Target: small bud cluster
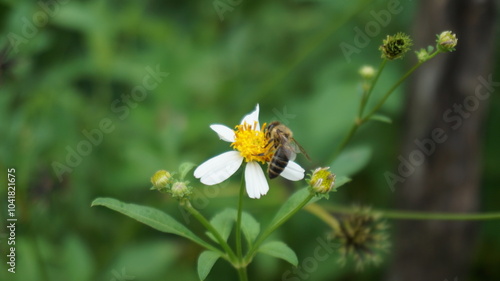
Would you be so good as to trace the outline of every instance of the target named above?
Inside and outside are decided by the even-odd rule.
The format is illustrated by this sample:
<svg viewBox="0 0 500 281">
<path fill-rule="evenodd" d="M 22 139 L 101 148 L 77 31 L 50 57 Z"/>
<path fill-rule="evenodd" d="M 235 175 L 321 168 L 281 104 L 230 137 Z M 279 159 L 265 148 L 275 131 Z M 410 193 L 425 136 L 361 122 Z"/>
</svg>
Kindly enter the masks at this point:
<svg viewBox="0 0 500 281">
<path fill-rule="evenodd" d="M 188 198 L 192 193 L 192 188 L 189 184 L 189 181 L 185 181 L 184 178 L 188 172 L 194 165 L 190 163 L 182 163 L 179 169 L 179 173 L 171 173 L 165 170 L 159 170 L 151 177 L 151 182 L 154 186 L 150 189 L 155 189 L 161 192 L 171 194 L 173 198 L 180 199 L 184 199 Z"/>
</svg>

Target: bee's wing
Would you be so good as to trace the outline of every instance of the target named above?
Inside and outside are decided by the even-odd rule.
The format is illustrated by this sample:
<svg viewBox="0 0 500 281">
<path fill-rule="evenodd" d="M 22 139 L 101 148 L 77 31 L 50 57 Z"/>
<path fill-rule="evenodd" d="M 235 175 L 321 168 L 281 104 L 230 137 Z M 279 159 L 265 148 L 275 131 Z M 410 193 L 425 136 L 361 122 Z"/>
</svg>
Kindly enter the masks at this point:
<svg viewBox="0 0 500 281">
<path fill-rule="evenodd" d="M 311 160 L 309 156 L 305 150 L 296 140 L 292 138 L 290 142 L 289 142 L 293 148 L 293 151 L 296 153 L 300 153 L 304 154 L 305 158 L 306 157 L 310 162 Z"/>
<path fill-rule="evenodd" d="M 294 139 L 288 139 L 285 135 L 281 134 L 279 134 L 280 140 L 281 149 L 282 151 L 289 160 L 293 161 L 296 157 L 296 150 L 294 146 L 293 147 L 293 142 L 290 141 Z"/>
<path fill-rule="evenodd" d="M 283 151 L 284 153 L 290 161 L 294 161 L 296 157 L 296 153 L 297 153 L 295 149 L 294 145 L 290 145 L 293 143 L 287 143 L 283 145 Z"/>
</svg>

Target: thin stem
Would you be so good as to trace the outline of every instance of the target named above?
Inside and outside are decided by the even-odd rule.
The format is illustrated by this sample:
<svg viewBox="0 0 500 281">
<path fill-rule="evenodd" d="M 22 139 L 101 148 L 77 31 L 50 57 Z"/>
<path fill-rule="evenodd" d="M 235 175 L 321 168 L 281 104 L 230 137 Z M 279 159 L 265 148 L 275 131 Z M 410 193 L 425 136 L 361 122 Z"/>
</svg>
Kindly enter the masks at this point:
<svg viewBox="0 0 500 281">
<path fill-rule="evenodd" d="M 401 84 L 417 69 L 422 65 L 425 61 L 421 61 L 416 64 L 399 79 L 386 93 L 383 97 L 371 111 L 365 117 L 361 119 L 361 124 L 365 122 L 371 118 L 381 107 L 390 96 L 397 87 Z M 430 55 L 426 61 L 428 60 L 432 58 L 440 52 L 436 51 Z"/>
<path fill-rule="evenodd" d="M 210 223 L 205 217 L 194 208 L 192 207 L 191 203 L 187 200 L 181 205 L 208 230 L 215 238 L 224 250 L 228 256 L 230 261 L 234 266 L 234 262 L 237 260 L 236 256 L 225 240 L 223 239 L 219 233 Z M 210 250 L 217 252 L 221 251 L 211 246 Z"/>
<path fill-rule="evenodd" d="M 237 269 L 240 281 L 247 281 L 248 279 L 246 268 L 247 264 L 243 262 L 242 245 L 241 240 L 241 224 L 242 218 L 243 200 L 245 192 L 245 180 L 244 176 L 242 176 L 239 195 L 238 208 L 236 222 L 236 252 L 238 263 Z"/>
<path fill-rule="evenodd" d="M 422 220 L 457 220 L 461 221 L 480 220 L 500 220 L 500 212 L 476 213 L 471 214 L 457 213 L 449 213 L 427 212 L 404 211 L 396 210 L 384 210 L 372 209 L 371 212 L 375 214 L 378 214 L 383 217 L 390 219 Z M 326 205 L 322 206 L 327 212 L 342 213 L 354 213 L 357 211 L 352 208 L 344 206 L 337 206 Z"/>
<path fill-rule="evenodd" d="M 368 100 L 369 100 L 369 98 L 381 74 L 384 69 L 387 62 L 387 59 L 383 59 L 383 60 L 380 65 L 375 77 L 370 85 L 367 92 L 363 96 L 360 106 L 360 109 L 358 114 L 358 118 L 361 119 L 362 116 Z"/>
<path fill-rule="evenodd" d="M 281 218 L 278 222 L 274 223 L 272 226 L 267 228 L 263 234 L 259 237 L 255 243 L 248 252 L 246 256 L 245 257 L 246 262 L 249 263 L 255 254 L 259 247 L 271 233 L 272 233 L 279 227 L 288 220 L 296 213 L 301 209 L 315 196 L 314 192 L 310 192 L 310 194 L 298 205 L 287 214 Z"/>
<path fill-rule="evenodd" d="M 339 231 L 340 231 L 340 225 L 337 219 L 329 213 L 321 206 L 317 204 L 313 203 L 306 206 L 304 209 L 312 214 L 313 214 L 323 221 L 333 229 Z"/>
<path fill-rule="evenodd" d="M 241 224 L 242 210 L 243 200 L 245 188 L 244 176 L 242 176 L 242 177 L 239 196 L 238 208 L 236 222 L 236 250 L 237 256 L 240 261 L 242 260 L 242 253 L 241 232 Z"/>
<path fill-rule="evenodd" d="M 361 100 L 359 109 L 358 114 L 355 121 L 351 127 L 349 131 L 335 151 L 330 162 L 331 163 L 338 157 L 341 152 L 347 145 L 354 135 L 359 127 L 366 121 L 362 119 L 362 115 L 366 106 L 368 100 L 381 74 L 385 67 L 387 61 L 385 58 L 381 63 L 378 70 L 376 75 L 370 86 L 366 92 L 364 92 Z"/>
<path fill-rule="evenodd" d="M 434 213 L 418 212 L 396 211 L 391 211 L 387 210 L 385 211 L 380 211 L 382 215 L 387 218 L 394 219 L 400 219 L 423 220 L 496 220 L 500 219 L 500 212 L 492 213 L 476 213 L 472 214 L 450 213 Z"/>
<path fill-rule="evenodd" d="M 357 130 L 361 124 L 360 122 L 361 120 L 360 119 L 356 119 L 356 121 L 350 129 L 348 133 L 344 138 L 339 146 L 338 146 L 331 159 L 328 163 L 332 163 L 339 155 L 341 152 L 347 145 L 354 135 Z"/>
</svg>

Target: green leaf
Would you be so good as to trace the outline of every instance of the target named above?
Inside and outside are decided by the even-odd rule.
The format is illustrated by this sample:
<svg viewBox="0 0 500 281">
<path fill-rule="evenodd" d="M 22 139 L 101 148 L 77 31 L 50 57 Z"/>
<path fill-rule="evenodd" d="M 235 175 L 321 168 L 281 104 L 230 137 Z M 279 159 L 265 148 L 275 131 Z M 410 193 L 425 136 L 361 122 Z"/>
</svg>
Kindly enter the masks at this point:
<svg viewBox="0 0 500 281">
<path fill-rule="evenodd" d="M 351 176 L 355 174 L 367 165 L 371 157 L 372 149 L 369 145 L 359 145 L 359 146 L 351 147 L 344 150 L 334 161 L 330 166 L 330 170 L 337 175 Z"/>
<path fill-rule="evenodd" d="M 260 224 L 253 216 L 246 212 L 243 212 L 242 215 L 242 226 L 241 224 L 242 231 L 249 245 L 250 247 L 257 237 L 260 232 Z"/>
<path fill-rule="evenodd" d="M 217 214 L 210 220 L 210 224 L 216 229 L 226 242 L 230 234 L 235 221 L 237 212 L 236 210 L 231 208 L 228 208 Z M 209 236 L 213 241 L 218 242 L 212 234 L 212 233 L 207 232 L 207 236 Z"/>
<path fill-rule="evenodd" d="M 125 203 L 112 198 L 97 198 L 92 202 L 91 206 L 103 206 L 116 211 L 130 217 L 155 229 L 164 232 L 178 235 L 186 238 L 205 247 L 212 247 L 197 236 L 183 225 L 167 214 L 154 208 L 132 204 Z"/>
<path fill-rule="evenodd" d="M 216 261 L 220 258 L 220 254 L 212 251 L 205 251 L 199 255 L 197 269 L 200 280 L 204 280 L 208 275 L 213 267 Z"/>
<path fill-rule="evenodd" d="M 392 119 L 390 117 L 383 115 L 378 114 L 374 114 L 368 119 L 370 120 L 379 121 L 385 123 L 392 124 Z"/>
<path fill-rule="evenodd" d="M 268 227 L 269 228 L 273 227 L 274 225 L 281 224 L 284 219 L 286 219 L 287 215 L 301 204 L 310 194 L 309 190 L 306 188 L 302 188 L 296 192 L 291 196 L 289 198 L 282 206 L 278 211 Z"/>
<path fill-rule="evenodd" d="M 282 259 L 286 261 L 295 266 L 299 265 L 298 264 L 298 259 L 294 251 L 290 248 L 284 243 L 280 241 L 273 241 L 262 245 L 259 249 L 258 251 L 265 254 L 278 258 Z"/>
<path fill-rule="evenodd" d="M 351 181 L 351 178 L 344 176 L 338 176 L 340 177 L 336 177 L 335 184 L 334 186 L 335 190 L 345 184 Z"/>
<path fill-rule="evenodd" d="M 210 222 L 216 229 L 226 241 L 227 241 L 237 217 L 237 210 L 231 208 L 227 208 L 213 217 Z M 242 231 L 249 245 L 255 240 L 258 235 L 260 231 L 260 224 L 249 214 L 245 212 L 242 212 L 242 226 L 241 224 Z M 207 236 L 208 236 L 213 240 L 217 242 L 215 238 L 211 233 L 207 232 Z"/>
</svg>

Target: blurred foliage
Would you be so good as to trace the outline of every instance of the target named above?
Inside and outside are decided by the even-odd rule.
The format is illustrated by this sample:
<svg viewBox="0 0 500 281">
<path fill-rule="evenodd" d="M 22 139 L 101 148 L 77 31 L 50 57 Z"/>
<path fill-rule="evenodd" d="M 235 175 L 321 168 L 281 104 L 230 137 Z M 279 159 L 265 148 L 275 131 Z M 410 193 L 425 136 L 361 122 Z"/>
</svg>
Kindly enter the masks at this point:
<svg viewBox="0 0 500 281">
<path fill-rule="evenodd" d="M 76 1 L 52 1 L 52 6 L 43 6 L 35 1 L 2 0 L 0 4 L 0 46 L 10 46 L 16 37 L 15 47 L 2 57 L 0 83 L 0 168 L 16 167 L 17 180 L 17 273 L 9 276 L 5 269 L 6 232 L 2 232 L 0 280 L 196 280 L 195 265 L 200 249 L 177 237 L 166 236 L 118 214 L 102 208 L 89 208 L 92 198 L 108 196 L 165 210 L 180 220 L 186 219 L 173 200 L 150 190 L 149 178 L 158 169 L 174 170 L 183 160 L 198 163 L 228 149 L 208 127 L 212 122 L 235 126 L 241 116 L 261 104 L 261 120 L 268 121 L 288 116 L 287 123 L 314 161 L 299 160 L 308 170 L 325 163 L 353 120 L 360 95 L 359 66 L 366 64 L 378 65 L 380 57 L 377 47 L 387 34 L 409 30 L 417 1 L 402 1 L 403 12 L 392 16 L 389 24 L 348 62 L 338 45 L 343 42 L 353 44 L 353 29 L 374 20 L 371 12 L 387 8 L 386 1 L 241 1 L 220 19 L 213 4 L 226 1 Z M 331 202 L 360 202 L 377 206 L 389 206 L 393 197 L 382 174 L 394 168 L 398 153 L 404 88 L 400 88 L 382 109 L 396 121 L 392 125 L 374 122 L 360 131 L 352 143 L 364 149 L 359 157 L 368 157 L 367 166 L 356 174 L 354 181 L 330 198 Z M 500 169 L 497 164 L 499 133 L 496 129 L 500 116 L 494 109 L 500 107 L 496 94 L 491 100 L 492 109 L 485 125 L 484 210 L 496 210 Z M 327 227 L 304 211 L 283 227 L 279 234 L 297 253 L 300 261 L 311 255 L 317 244 L 316 238 L 326 235 Z M 484 224 L 475 262 L 477 276 L 500 276 L 497 267 L 487 266 L 500 259 L 499 225 L 493 222 Z M 308 280 L 372 280 L 381 278 L 384 268 L 370 268 L 362 273 L 354 273 L 352 265 L 339 266 L 335 252 L 308 276 Z M 238 179 L 226 186 L 198 190 L 198 207 L 208 214 L 236 205 Z M 276 179 L 269 194 L 260 200 L 247 200 L 244 208 L 265 224 L 271 218 L 269 212 L 288 196 L 291 187 Z M 250 269 L 250 279 L 281 280 L 283 273 L 291 269 L 285 262 L 260 255 Z M 113 130 L 103 136 L 73 167 L 68 164 L 69 151 L 88 148 L 81 143 L 89 142 L 83 131 L 96 133 L 104 119 L 109 121 Z M 148 74 L 148 67 L 169 74 L 156 81 L 158 85 L 147 92 L 143 100 L 125 100 Z M 388 65 L 379 85 L 390 85 L 407 65 L 403 60 Z M 236 274 L 226 263 L 218 262 L 208 280 L 236 280 Z M 56 161 L 71 168 L 59 178 L 54 168 Z M 191 222 L 191 228 L 199 233 L 201 227 Z M 2 207 L 6 199 L 1 191 Z"/>
</svg>

